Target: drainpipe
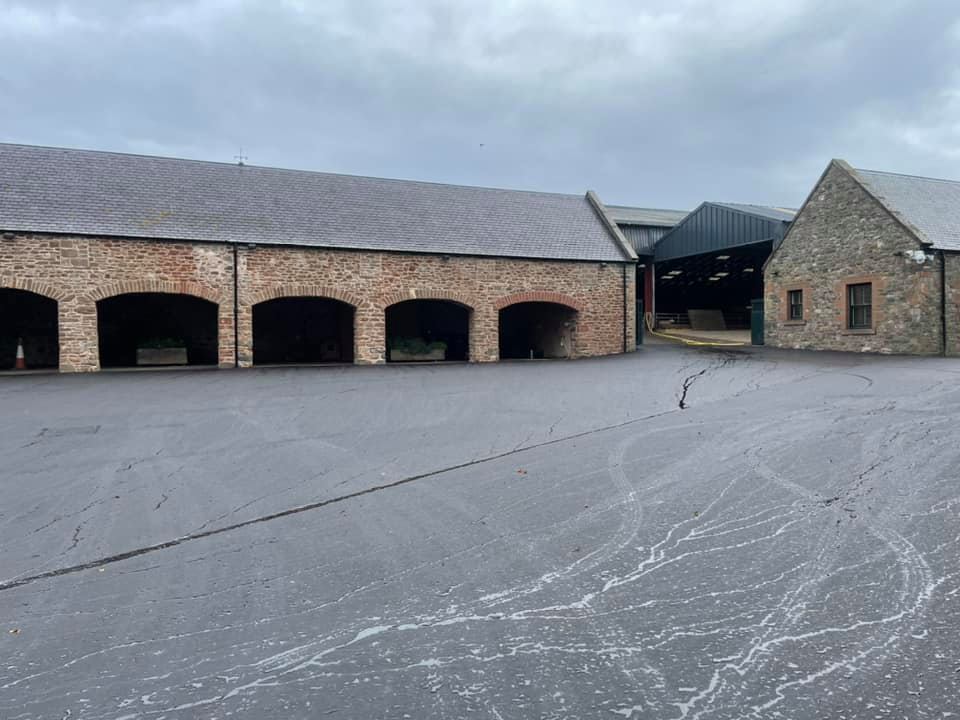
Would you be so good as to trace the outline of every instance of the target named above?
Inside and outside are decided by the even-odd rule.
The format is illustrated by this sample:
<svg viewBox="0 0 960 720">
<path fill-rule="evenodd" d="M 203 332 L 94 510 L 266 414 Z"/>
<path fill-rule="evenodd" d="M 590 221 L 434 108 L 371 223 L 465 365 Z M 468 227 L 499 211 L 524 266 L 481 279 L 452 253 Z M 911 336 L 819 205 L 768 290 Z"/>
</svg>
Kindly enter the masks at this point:
<svg viewBox="0 0 960 720">
<path fill-rule="evenodd" d="M 238 353 L 239 349 L 238 306 L 238 248 L 236 242 L 233 245 L 233 318 L 234 340 L 234 354 L 235 358 L 234 365 L 235 369 L 239 367 L 239 357 Z"/>
<path fill-rule="evenodd" d="M 649 274 L 651 290 L 651 305 L 650 309 L 644 308 L 645 312 L 649 312 L 651 314 L 652 322 L 652 328 L 656 327 L 655 313 L 656 299 L 656 276 L 655 263 L 651 258 L 650 267 L 650 274 Z"/>
<path fill-rule="evenodd" d="M 627 296 L 627 265 L 622 263 L 622 284 L 623 306 L 623 353 L 627 353 L 627 341 L 628 331 L 627 327 L 628 321 Z"/>
<path fill-rule="evenodd" d="M 940 262 L 941 300 L 941 324 L 942 346 L 943 357 L 948 355 L 948 349 L 947 318 L 946 285 L 946 256 L 944 251 L 940 249 Z"/>
</svg>

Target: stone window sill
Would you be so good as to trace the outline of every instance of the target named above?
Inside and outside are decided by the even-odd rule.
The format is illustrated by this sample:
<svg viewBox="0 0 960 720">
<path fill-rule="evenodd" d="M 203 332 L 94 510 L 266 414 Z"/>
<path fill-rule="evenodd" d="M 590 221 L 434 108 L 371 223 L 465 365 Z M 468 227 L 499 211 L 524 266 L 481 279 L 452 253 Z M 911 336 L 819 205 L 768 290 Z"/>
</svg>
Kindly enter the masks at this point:
<svg viewBox="0 0 960 720">
<path fill-rule="evenodd" d="M 783 322 L 783 326 L 805 326 L 807 321 L 803 320 L 788 320 Z"/>
<path fill-rule="evenodd" d="M 847 335 L 876 335 L 876 330 L 872 328 L 868 328 L 856 329 L 846 328 L 842 334 Z"/>
</svg>

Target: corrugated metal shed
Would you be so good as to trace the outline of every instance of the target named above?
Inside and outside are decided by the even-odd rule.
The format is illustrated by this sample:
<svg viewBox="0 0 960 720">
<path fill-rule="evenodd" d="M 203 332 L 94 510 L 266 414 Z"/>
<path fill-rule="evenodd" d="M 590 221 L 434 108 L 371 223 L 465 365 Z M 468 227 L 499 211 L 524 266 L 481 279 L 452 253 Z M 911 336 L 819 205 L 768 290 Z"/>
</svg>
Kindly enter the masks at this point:
<svg viewBox="0 0 960 720">
<path fill-rule="evenodd" d="M 657 243 L 655 250 L 655 261 L 661 261 L 712 252 L 718 252 L 726 249 L 768 241 L 778 244 L 783 237 L 794 214 L 783 209 L 725 203 L 705 202 L 692 212 Z"/>
<path fill-rule="evenodd" d="M 618 225 L 628 224 L 648 226 L 673 227 L 687 215 L 689 211 L 607 205 L 607 209 L 610 215 Z"/>
<path fill-rule="evenodd" d="M 679 222 L 687 215 L 687 211 L 664 209 L 629 207 L 624 206 L 606 206 L 608 214 L 616 223 L 625 237 L 630 243 L 638 255 L 652 255 L 656 244 L 663 237 Z"/>
<path fill-rule="evenodd" d="M 656 244 L 670 231 L 670 227 L 633 225 L 617 223 L 623 234 L 634 249 L 638 255 L 652 255 Z"/>
</svg>

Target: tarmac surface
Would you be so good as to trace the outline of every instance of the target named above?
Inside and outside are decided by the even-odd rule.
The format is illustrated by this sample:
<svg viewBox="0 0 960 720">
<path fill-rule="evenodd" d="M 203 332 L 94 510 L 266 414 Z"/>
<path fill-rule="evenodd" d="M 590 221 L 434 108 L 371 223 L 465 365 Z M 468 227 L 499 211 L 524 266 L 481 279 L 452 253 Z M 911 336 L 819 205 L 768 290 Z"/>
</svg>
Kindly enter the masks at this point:
<svg viewBox="0 0 960 720">
<path fill-rule="evenodd" d="M 0 717 L 5 718 L 547 718 L 960 718 L 960 360 L 882 357 L 651 345 L 632 355 L 581 361 L 364 368 L 356 367 L 0 377 Z"/>
</svg>

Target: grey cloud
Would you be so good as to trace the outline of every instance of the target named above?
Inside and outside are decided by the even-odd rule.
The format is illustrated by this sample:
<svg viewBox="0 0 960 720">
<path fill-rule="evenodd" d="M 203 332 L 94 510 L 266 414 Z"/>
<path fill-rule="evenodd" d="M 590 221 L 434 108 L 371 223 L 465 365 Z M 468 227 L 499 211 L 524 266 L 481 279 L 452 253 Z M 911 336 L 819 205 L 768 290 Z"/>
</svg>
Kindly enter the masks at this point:
<svg viewBox="0 0 960 720">
<path fill-rule="evenodd" d="M 0 3 L 0 21 L 6 28 L 0 52 L 0 101 L 5 109 L 2 140 L 164 154 L 231 161 L 241 144 L 252 163 L 439 181 L 572 192 L 594 188 L 610 203 L 692 207 L 704 198 L 798 206 L 830 157 L 841 156 L 860 166 L 956 177 L 960 75 L 960 13 L 953 2 L 781 2 L 754 0 L 718 3 L 704 0 L 498 3 L 420 2 L 403 5 L 385 0 L 342 2 L 118 1 Z"/>
</svg>

